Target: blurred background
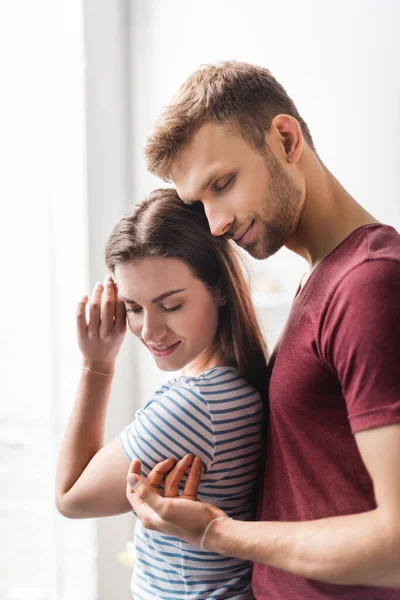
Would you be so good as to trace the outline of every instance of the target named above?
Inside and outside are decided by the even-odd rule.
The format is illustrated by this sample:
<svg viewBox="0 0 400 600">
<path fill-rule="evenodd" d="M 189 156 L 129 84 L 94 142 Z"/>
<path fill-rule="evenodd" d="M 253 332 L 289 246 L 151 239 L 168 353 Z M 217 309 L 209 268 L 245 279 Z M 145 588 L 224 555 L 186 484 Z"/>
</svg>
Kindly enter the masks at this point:
<svg viewBox="0 0 400 600">
<path fill-rule="evenodd" d="M 141 151 L 156 119 L 186 77 L 202 63 L 238 59 L 266 66 L 287 89 L 310 128 L 321 159 L 354 197 L 379 219 L 400 229 L 399 193 L 400 189 L 400 44 L 398 30 L 400 3 L 396 0 L 263 0 L 204 0 L 195 3 L 182 0 L 18 0 L 0 3 L 0 246 L 3 269 L 0 308 L 0 600 L 129 600 L 130 558 L 123 552 L 134 531 L 131 514 L 102 520 L 70 521 L 57 514 L 54 505 L 54 473 L 59 444 L 70 412 L 80 371 L 80 358 L 75 337 L 75 309 L 77 301 L 106 275 L 103 259 L 104 243 L 117 219 L 161 182 L 147 173 Z M 284 249 L 266 262 L 250 262 L 255 303 L 270 347 L 275 343 L 287 316 L 293 294 L 307 264 Z M 150 356 L 128 335 L 119 359 L 108 420 L 107 440 L 113 439 L 166 376 L 157 371 Z"/>
</svg>

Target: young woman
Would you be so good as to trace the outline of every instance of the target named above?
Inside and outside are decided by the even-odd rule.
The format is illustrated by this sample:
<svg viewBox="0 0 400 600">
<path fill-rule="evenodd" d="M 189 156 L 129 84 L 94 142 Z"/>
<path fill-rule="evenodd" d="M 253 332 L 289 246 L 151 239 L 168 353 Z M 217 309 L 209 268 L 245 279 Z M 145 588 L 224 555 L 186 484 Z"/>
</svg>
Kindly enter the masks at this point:
<svg viewBox="0 0 400 600">
<path fill-rule="evenodd" d="M 266 383 L 266 351 L 245 280 L 233 245 L 227 239 L 212 237 L 201 205 L 184 206 L 173 189 L 156 190 L 117 224 L 106 246 L 106 264 L 116 280 L 108 277 L 104 285 L 96 284 L 91 296 L 88 322 L 86 317 L 88 297 L 82 298 L 77 311 L 78 340 L 83 359 L 81 376 L 76 401 L 60 452 L 57 474 L 57 507 L 62 514 L 71 518 L 99 517 L 119 514 L 132 510 L 126 496 L 126 479 L 130 462 L 139 458 L 145 476 L 159 461 L 183 458 L 190 465 L 190 454 L 201 458 L 203 472 L 199 493 L 202 500 L 216 504 L 231 517 L 250 521 L 254 516 L 254 486 L 261 448 L 262 398 Z M 171 537 L 147 530 L 138 521 L 135 531 L 136 564 L 132 579 L 132 593 L 135 600 L 149 600 L 178 598 L 195 600 L 215 598 L 243 600 L 251 598 L 251 564 L 204 551 Z M 165 371 L 180 371 L 181 375 L 172 379 L 156 391 L 131 424 L 110 444 L 104 445 L 104 426 L 116 359 L 125 335 L 126 320 L 130 329 L 153 355 L 158 367 Z"/>
</svg>

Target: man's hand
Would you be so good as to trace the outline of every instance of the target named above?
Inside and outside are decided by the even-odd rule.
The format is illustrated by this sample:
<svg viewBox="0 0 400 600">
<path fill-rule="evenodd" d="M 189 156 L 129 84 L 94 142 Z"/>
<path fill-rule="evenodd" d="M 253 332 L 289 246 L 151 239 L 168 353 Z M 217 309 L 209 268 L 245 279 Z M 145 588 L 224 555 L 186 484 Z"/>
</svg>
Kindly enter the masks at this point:
<svg viewBox="0 0 400 600">
<path fill-rule="evenodd" d="M 202 472 L 202 460 L 198 457 L 193 459 L 193 455 L 187 455 L 178 462 L 172 470 L 173 458 L 157 464 L 146 479 L 140 476 L 141 470 L 140 460 L 135 460 L 131 463 L 127 478 L 127 497 L 136 514 L 144 526 L 181 539 L 194 545 L 199 546 L 207 526 L 215 517 L 228 516 L 224 512 L 215 506 L 198 500 L 197 493 Z M 186 481 L 183 494 L 179 495 L 179 483 L 190 466 L 190 471 Z M 164 496 L 162 496 L 159 487 L 165 477 Z"/>
</svg>

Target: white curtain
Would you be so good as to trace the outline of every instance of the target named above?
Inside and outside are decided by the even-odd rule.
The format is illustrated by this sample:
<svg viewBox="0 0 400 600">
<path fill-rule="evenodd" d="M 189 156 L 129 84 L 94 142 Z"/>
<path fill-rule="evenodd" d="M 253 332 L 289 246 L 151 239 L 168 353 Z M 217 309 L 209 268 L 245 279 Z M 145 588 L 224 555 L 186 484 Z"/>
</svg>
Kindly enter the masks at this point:
<svg viewBox="0 0 400 600">
<path fill-rule="evenodd" d="M 74 396 L 79 359 L 75 338 L 74 308 L 77 301 L 88 289 L 88 259 L 86 182 L 83 20 L 81 1 L 75 0 L 65 3 L 43 0 L 0 4 L 0 64 L 1 80 L 0 111 L 0 205 L 2 276 L 0 299 L 1 326 L 0 339 L 0 454 L 0 596 L 1 600 L 93 600 L 96 596 L 96 528 L 94 522 L 67 521 L 57 514 L 54 505 L 55 460 L 61 433 Z"/>
</svg>

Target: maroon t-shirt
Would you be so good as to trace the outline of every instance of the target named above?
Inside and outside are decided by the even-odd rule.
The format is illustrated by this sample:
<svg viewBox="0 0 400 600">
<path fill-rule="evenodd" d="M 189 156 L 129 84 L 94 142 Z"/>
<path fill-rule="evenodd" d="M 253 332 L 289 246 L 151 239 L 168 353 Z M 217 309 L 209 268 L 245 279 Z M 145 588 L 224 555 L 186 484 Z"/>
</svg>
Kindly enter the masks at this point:
<svg viewBox="0 0 400 600">
<path fill-rule="evenodd" d="M 266 459 L 260 492 L 258 521 L 304 521 L 368 511 L 376 507 L 372 482 L 360 456 L 353 433 L 400 422 L 400 236 L 392 227 L 371 223 L 356 229 L 319 264 L 296 297 L 285 330 L 271 359 L 270 384 L 270 418 Z M 295 576 L 265 565 L 254 565 L 253 588 L 257 600 L 318 600 L 337 597 L 348 600 L 375 600 L 400 599 L 400 590 L 323 583 Z"/>
</svg>

